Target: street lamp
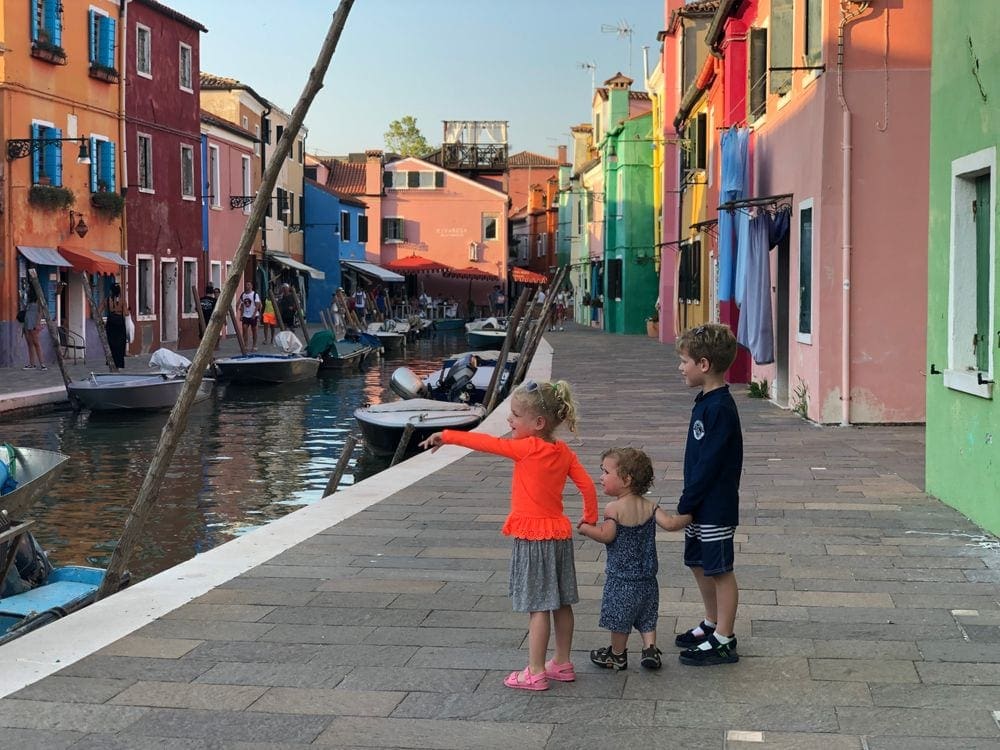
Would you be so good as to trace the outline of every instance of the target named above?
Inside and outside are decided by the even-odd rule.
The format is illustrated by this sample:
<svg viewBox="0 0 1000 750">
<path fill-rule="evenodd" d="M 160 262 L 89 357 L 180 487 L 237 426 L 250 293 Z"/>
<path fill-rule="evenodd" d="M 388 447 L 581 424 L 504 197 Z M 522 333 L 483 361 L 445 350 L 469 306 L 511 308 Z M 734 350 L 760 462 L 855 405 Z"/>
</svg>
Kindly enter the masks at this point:
<svg viewBox="0 0 1000 750">
<path fill-rule="evenodd" d="M 83 165 L 91 165 L 91 159 L 88 138 L 84 137 L 76 138 L 40 138 L 18 139 L 7 139 L 7 155 L 8 161 L 26 157 L 48 146 L 63 142 L 80 142 L 77 163 Z"/>
</svg>

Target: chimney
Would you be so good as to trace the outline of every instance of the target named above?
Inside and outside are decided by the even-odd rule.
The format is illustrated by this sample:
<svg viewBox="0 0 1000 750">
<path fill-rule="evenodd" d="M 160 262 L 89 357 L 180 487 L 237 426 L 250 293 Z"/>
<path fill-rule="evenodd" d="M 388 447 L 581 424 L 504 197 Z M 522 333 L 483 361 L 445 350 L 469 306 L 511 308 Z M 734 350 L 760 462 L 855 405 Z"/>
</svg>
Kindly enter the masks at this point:
<svg viewBox="0 0 1000 750">
<path fill-rule="evenodd" d="M 567 145 L 558 145 L 558 161 L 561 166 L 567 163 Z"/>
<path fill-rule="evenodd" d="M 383 151 L 377 150 L 365 150 L 365 195 L 382 195 L 382 163 Z"/>
</svg>

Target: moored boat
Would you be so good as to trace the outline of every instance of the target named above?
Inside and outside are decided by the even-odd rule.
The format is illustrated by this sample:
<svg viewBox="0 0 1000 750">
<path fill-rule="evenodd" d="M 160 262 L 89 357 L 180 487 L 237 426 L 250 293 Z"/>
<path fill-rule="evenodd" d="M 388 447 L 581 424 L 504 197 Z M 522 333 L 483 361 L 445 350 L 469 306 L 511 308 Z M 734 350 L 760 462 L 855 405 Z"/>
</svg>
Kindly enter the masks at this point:
<svg viewBox="0 0 1000 750">
<path fill-rule="evenodd" d="M 408 324 L 391 319 L 380 323 L 369 323 L 366 333 L 378 338 L 385 353 L 392 354 L 402 352 L 405 347 L 406 335 L 409 330 Z"/>
<path fill-rule="evenodd" d="M 176 402 L 185 381 L 185 375 L 170 373 L 136 374 L 108 373 L 91 373 L 88 378 L 67 384 L 67 390 L 83 407 L 95 410 L 152 410 L 172 408 Z M 202 380 L 195 398 L 198 402 L 209 397 L 215 381 L 207 378 Z"/>
<path fill-rule="evenodd" d="M 373 347 L 360 340 L 342 339 L 336 339 L 333 333 L 327 330 L 322 330 L 312 336 L 307 349 L 308 354 L 321 360 L 319 371 L 345 371 L 359 369 L 374 351 Z"/>
<path fill-rule="evenodd" d="M 497 349 L 501 348 L 507 335 L 506 320 L 492 317 L 473 320 L 465 325 L 467 342 L 472 349 Z"/>
<path fill-rule="evenodd" d="M 34 448 L 9 445 L 0 445 L 0 494 L 4 485 L 11 487 L 10 491 L 0 495 L 0 511 L 7 511 L 10 517 L 19 517 L 47 490 L 58 476 L 69 458 L 66 454 L 58 452 Z"/>
<path fill-rule="evenodd" d="M 274 354 L 252 353 L 216 359 L 215 364 L 218 379 L 233 383 L 242 384 L 268 385 L 294 382 L 316 377 L 321 362 L 320 358 L 305 356 L 298 354 Z"/>
<path fill-rule="evenodd" d="M 354 415 L 359 424 L 368 449 L 376 455 L 394 455 L 407 424 L 415 428 L 405 454 L 410 455 L 419 450 L 418 444 L 435 432 L 445 429 L 469 430 L 475 427 L 485 416 L 485 409 L 480 405 L 446 402 L 420 398 L 366 406 L 355 410 Z"/>
</svg>

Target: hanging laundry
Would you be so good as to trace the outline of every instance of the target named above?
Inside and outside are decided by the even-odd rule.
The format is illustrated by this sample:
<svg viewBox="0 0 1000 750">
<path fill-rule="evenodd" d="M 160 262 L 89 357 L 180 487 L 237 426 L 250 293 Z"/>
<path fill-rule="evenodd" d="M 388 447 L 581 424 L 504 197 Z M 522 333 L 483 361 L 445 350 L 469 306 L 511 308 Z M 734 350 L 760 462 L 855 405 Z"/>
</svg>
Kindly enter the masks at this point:
<svg viewBox="0 0 1000 750">
<path fill-rule="evenodd" d="M 723 132 L 720 145 L 722 154 L 720 202 L 725 203 L 741 199 L 746 195 L 747 179 L 747 156 L 749 132 L 748 128 L 738 128 L 734 126 Z M 719 301 L 727 301 L 733 298 L 735 293 L 736 254 L 737 248 L 736 235 L 748 231 L 749 219 L 741 212 L 720 211 L 718 218 Z"/>
<path fill-rule="evenodd" d="M 749 237 L 746 268 L 745 298 L 741 310 L 736 340 L 749 350 L 755 363 L 760 365 L 774 363 L 774 336 L 771 295 L 770 250 L 782 241 L 788 232 L 790 221 L 790 211 L 786 208 L 772 214 L 766 211 L 761 211 L 749 221 Z"/>
</svg>

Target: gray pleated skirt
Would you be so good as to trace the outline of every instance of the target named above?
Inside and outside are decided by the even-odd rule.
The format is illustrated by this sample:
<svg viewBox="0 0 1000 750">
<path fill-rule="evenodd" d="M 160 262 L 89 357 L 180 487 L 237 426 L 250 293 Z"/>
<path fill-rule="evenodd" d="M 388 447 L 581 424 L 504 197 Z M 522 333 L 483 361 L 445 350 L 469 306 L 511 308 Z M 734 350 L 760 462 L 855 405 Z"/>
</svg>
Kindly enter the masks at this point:
<svg viewBox="0 0 1000 750">
<path fill-rule="evenodd" d="M 552 611 L 566 605 L 576 604 L 579 600 L 574 559 L 574 544 L 572 539 L 558 540 L 529 540 L 514 538 L 510 563 L 510 585 L 509 592 L 514 612 Z"/>
</svg>

